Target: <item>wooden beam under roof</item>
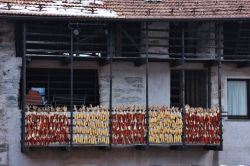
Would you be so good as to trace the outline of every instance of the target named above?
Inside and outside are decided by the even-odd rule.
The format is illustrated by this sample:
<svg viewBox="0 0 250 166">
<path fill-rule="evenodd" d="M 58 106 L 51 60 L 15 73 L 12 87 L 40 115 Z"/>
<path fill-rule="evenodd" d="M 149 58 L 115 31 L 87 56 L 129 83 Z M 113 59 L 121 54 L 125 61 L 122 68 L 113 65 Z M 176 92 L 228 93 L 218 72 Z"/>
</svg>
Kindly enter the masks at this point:
<svg viewBox="0 0 250 166">
<path fill-rule="evenodd" d="M 246 62 L 238 62 L 237 64 L 237 68 L 243 68 L 250 67 L 250 62 L 248 61 L 244 61 Z"/>
</svg>

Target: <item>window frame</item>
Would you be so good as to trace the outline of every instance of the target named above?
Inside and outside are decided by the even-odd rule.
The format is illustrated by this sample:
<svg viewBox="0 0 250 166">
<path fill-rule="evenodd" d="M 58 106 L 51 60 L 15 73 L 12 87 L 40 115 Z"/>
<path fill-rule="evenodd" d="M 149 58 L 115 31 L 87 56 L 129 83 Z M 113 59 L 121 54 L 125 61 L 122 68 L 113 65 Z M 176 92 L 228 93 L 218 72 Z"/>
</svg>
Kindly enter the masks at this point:
<svg viewBox="0 0 250 166">
<path fill-rule="evenodd" d="M 66 86 L 70 86 L 71 82 L 70 77 L 65 74 L 66 70 L 69 70 L 66 68 L 31 68 L 27 67 L 26 70 L 26 88 L 25 90 L 26 96 L 29 89 L 34 88 L 41 88 L 39 87 L 45 88 L 45 96 L 44 94 L 45 100 L 49 103 L 43 103 L 42 105 L 46 106 L 47 105 L 57 106 L 56 101 L 53 99 L 58 98 L 63 98 L 58 100 L 62 101 L 60 102 L 68 101 L 70 97 L 69 98 L 70 94 L 69 87 L 64 87 L 66 84 Z M 80 100 L 76 99 L 75 101 L 76 96 L 83 95 L 84 92 L 84 94 L 86 98 L 83 104 L 86 105 L 91 105 L 95 106 L 100 104 L 99 83 L 98 74 L 98 70 L 96 69 L 74 69 L 74 80 L 72 80 L 74 85 L 73 91 L 73 104 L 77 104 Z M 34 77 L 35 73 L 39 70 L 39 71 L 42 71 L 42 79 L 35 78 L 40 75 L 38 74 Z M 87 77 L 81 77 L 82 73 L 87 73 L 87 72 L 91 73 Z M 59 78 L 55 77 L 59 72 L 64 73 L 64 74 L 60 75 Z M 67 105 L 67 107 L 69 103 L 64 103 L 66 104 L 59 104 L 58 106 L 60 105 Z M 56 85 L 57 83 L 59 86 L 64 85 L 62 88 L 56 86 Z M 76 91 L 83 91 L 80 93 L 74 93 Z M 60 81 L 61 78 L 66 78 L 62 81 Z M 85 82 L 86 83 L 81 85 L 82 81 L 83 82 Z M 92 84 L 91 85 L 86 86 L 85 84 Z M 63 83 L 58 84 L 58 80 L 59 79 L 59 82 Z M 59 94 L 63 91 L 65 93 L 61 94 Z M 93 77 L 90 79 L 86 79 L 90 77 Z M 59 90 L 61 89 L 66 89 L 64 90 Z M 90 91 L 94 93 L 92 93 L 88 92 Z M 64 77 L 61 76 L 65 75 Z"/>
<path fill-rule="evenodd" d="M 186 79 L 187 73 L 192 74 L 190 73 L 194 74 L 196 72 L 201 73 L 199 72 L 204 72 L 205 76 L 205 80 L 204 82 L 205 84 L 201 86 L 206 89 L 204 89 L 205 95 L 205 97 L 198 102 L 203 103 L 204 101 L 204 105 L 194 106 L 195 107 L 201 107 L 206 108 L 210 107 L 209 100 L 210 100 L 209 93 L 210 93 L 209 90 L 209 74 L 207 70 L 205 69 L 185 69 L 185 83 L 186 81 L 185 87 L 187 86 L 187 82 Z M 170 105 L 172 106 L 181 107 L 181 96 L 180 98 L 181 92 L 181 84 L 179 84 L 179 95 L 178 93 L 179 99 L 179 106 L 172 102 L 172 73 L 176 73 L 178 72 L 180 74 L 179 77 L 180 80 L 178 81 L 181 81 L 181 70 L 179 69 L 171 69 L 170 72 Z M 195 103 L 197 102 L 195 98 L 191 97 L 190 101 L 191 100 L 195 100 L 193 102 L 189 103 L 187 103 L 187 88 L 185 88 L 185 105 L 193 106 L 191 104 L 191 103 Z M 199 79 L 198 81 L 200 81 Z M 201 92 L 200 90 L 199 92 Z"/>
<path fill-rule="evenodd" d="M 250 101 L 249 103 L 250 95 L 250 78 L 227 78 L 226 81 L 226 96 L 225 95 L 226 100 L 227 114 L 228 119 L 250 119 Z M 229 115 L 228 108 L 228 103 L 227 99 L 228 95 L 228 81 L 246 81 L 247 85 L 247 113 L 246 117 L 245 115 Z"/>
</svg>

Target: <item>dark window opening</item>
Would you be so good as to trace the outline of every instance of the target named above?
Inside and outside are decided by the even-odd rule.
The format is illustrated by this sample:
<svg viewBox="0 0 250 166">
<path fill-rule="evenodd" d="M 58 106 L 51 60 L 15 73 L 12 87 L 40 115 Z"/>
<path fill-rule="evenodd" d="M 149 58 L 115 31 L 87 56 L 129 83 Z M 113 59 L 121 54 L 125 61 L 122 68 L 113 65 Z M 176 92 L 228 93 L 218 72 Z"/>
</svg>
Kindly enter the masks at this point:
<svg viewBox="0 0 250 166">
<path fill-rule="evenodd" d="M 170 23 L 170 28 L 169 35 L 170 39 L 169 40 L 169 50 L 170 56 L 175 57 L 181 57 L 182 49 L 182 24 L 178 23 Z M 184 47 L 186 55 L 193 55 L 190 57 L 195 57 L 196 49 L 197 46 L 196 33 L 194 33 L 193 29 L 190 28 L 190 23 L 188 27 L 186 24 L 185 28 L 185 32 L 184 37 L 185 35 L 184 43 L 185 43 Z M 190 30 L 192 31 L 189 31 Z"/>
<path fill-rule="evenodd" d="M 22 23 L 17 21 L 15 24 L 15 46 L 16 56 L 18 57 L 22 57 L 23 53 L 23 35 L 22 37 L 23 33 L 23 29 L 22 25 L 23 25 Z"/>
<path fill-rule="evenodd" d="M 189 23 L 183 24 L 175 22 L 171 22 L 170 24 L 169 35 L 169 51 L 170 57 L 179 58 L 181 58 L 182 54 L 182 26 L 184 26 L 184 49 L 185 57 L 188 58 L 209 58 L 214 57 L 216 47 L 215 38 L 215 23 L 211 22 L 205 22 Z"/>
<path fill-rule="evenodd" d="M 229 22 L 231 23 L 224 23 L 224 28 L 223 32 L 224 36 L 224 58 L 227 59 L 249 59 L 250 57 L 250 23 L 248 22 L 233 22 L 235 23 Z"/>
<path fill-rule="evenodd" d="M 138 23 L 131 23 L 117 24 L 116 27 L 115 37 L 116 45 L 116 56 L 119 57 L 136 57 L 140 56 L 141 50 L 141 24 L 137 22 Z"/>
<path fill-rule="evenodd" d="M 201 107 L 206 108 L 207 106 L 207 83 L 206 85 L 207 79 L 207 74 L 205 70 L 186 70 L 185 73 L 185 104 L 186 104 L 192 107 Z M 171 73 L 171 104 L 172 106 L 181 107 L 181 74 L 180 70 L 172 70 Z"/>
<path fill-rule="evenodd" d="M 27 69 L 27 75 L 26 94 L 27 92 L 26 99 L 26 103 L 35 103 L 35 105 L 48 105 L 59 106 L 70 105 L 70 70 L 58 69 Z M 74 84 L 73 93 L 73 104 L 78 106 L 83 105 L 99 105 L 98 77 L 97 70 L 85 70 L 75 69 L 74 72 L 73 86 Z"/>
<path fill-rule="evenodd" d="M 27 27 L 26 44 L 27 48 L 26 53 L 27 56 L 70 56 L 70 49 L 71 31 L 67 22 L 33 22 L 31 23 L 27 23 Z M 86 23 L 84 24 L 75 24 L 71 26 L 75 28 L 74 34 L 79 34 L 74 36 L 74 56 L 77 57 L 107 57 L 108 28 L 106 24 L 96 24 Z M 119 23 L 114 26 L 114 44 L 115 56 L 120 57 L 138 57 L 143 52 L 141 48 L 142 48 L 141 39 L 142 41 L 141 30 L 141 23 Z"/>
<path fill-rule="evenodd" d="M 71 30 L 69 27 L 68 23 L 60 22 L 49 22 L 47 23 L 36 22 L 32 23 L 27 23 L 27 29 L 26 42 L 27 46 L 26 55 L 29 56 L 70 56 L 70 50 Z M 75 28 L 74 37 L 74 56 L 80 57 L 93 56 L 99 57 L 106 56 L 107 52 L 107 37 L 105 32 L 107 28 L 103 25 L 91 24 L 87 24 L 71 25 Z"/>
</svg>

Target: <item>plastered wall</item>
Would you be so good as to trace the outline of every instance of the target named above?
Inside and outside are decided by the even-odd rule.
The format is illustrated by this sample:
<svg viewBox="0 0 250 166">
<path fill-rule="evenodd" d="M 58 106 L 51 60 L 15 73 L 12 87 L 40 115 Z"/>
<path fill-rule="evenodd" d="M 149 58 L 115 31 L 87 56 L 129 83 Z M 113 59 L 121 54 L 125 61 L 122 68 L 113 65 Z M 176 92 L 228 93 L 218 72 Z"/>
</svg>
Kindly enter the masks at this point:
<svg viewBox="0 0 250 166">
<path fill-rule="evenodd" d="M 224 117 L 223 124 L 223 129 L 224 135 L 223 133 L 224 145 L 224 151 L 219 153 L 219 160 L 220 164 L 232 165 L 239 165 L 241 164 L 246 165 L 250 165 L 250 146 L 249 139 L 250 133 L 249 135 L 250 130 L 249 128 L 250 124 L 250 120 L 230 120 Z M 221 73 L 222 73 L 221 79 L 222 87 L 222 107 L 224 112 L 227 112 L 227 79 L 250 79 L 250 68 L 237 68 L 236 64 L 223 64 Z M 217 74 L 218 70 L 217 67 L 213 67 L 212 70 L 212 79 L 211 77 L 212 83 L 212 105 L 218 105 L 218 95 L 217 91 L 218 85 L 218 78 Z"/>
<path fill-rule="evenodd" d="M 145 65 L 138 67 L 134 67 L 134 63 L 113 63 L 113 87 L 112 91 L 113 105 L 132 104 L 146 105 L 146 72 Z M 150 63 L 149 66 L 149 105 L 170 105 L 170 80 L 169 63 L 159 63 L 161 64 L 154 63 Z M 109 65 L 102 67 L 99 69 L 100 99 L 101 104 L 108 105 L 109 101 Z M 159 86 L 161 90 L 159 92 Z"/>
<path fill-rule="evenodd" d="M 1 21 L 0 34 L 1 34 L 0 43 L 0 160 L 0 165 L 21 166 L 102 166 L 142 166 L 176 164 L 184 164 L 208 166 L 216 166 L 220 164 L 225 164 L 231 166 L 242 164 L 250 165 L 250 147 L 249 140 L 250 134 L 249 121 L 239 121 L 224 120 L 223 124 L 224 136 L 224 151 L 219 152 L 203 150 L 202 148 L 187 148 L 181 151 L 171 150 L 167 147 L 151 147 L 148 149 L 140 151 L 132 147 L 116 147 L 109 151 L 105 151 L 92 147 L 81 148 L 68 151 L 60 149 L 47 149 L 49 148 L 31 150 L 27 153 L 21 153 L 20 135 L 21 131 L 21 111 L 18 107 L 19 88 L 21 68 L 21 59 L 15 56 L 14 45 L 14 29 L 13 23 L 5 21 Z M 145 97 L 145 66 L 138 67 L 134 67 L 132 63 L 114 63 L 114 68 L 113 77 L 114 81 L 113 88 L 113 96 L 114 104 L 123 104 L 127 103 L 138 104 L 145 104 Z M 150 63 L 149 68 L 149 100 L 150 104 L 169 104 L 170 87 L 169 84 L 170 80 L 169 65 L 166 63 Z M 108 75 L 108 66 L 99 67 L 98 64 L 96 67 L 99 71 L 100 95 L 101 101 L 104 105 L 108 103 L 109 88 Z M 242 69 L 238 69 L 233 66 L 223 66 L 223 80 L 227 77 L 237 77 L 241 76 L 250 77 L 249 68 Z M 216 79 L 216 68 L 213 68 L 212 77 L 212 102 L 216 105 L 216 88 L 217 84 Z M 191 68 L 202 68 L 202 64 L 195 65 L 187 65 Z M 223 106 L 225 110 L 225 91 L 223 91 Z M 223 81 L 223 88 L 225 89 L 225 81 Z"/>
</svg>

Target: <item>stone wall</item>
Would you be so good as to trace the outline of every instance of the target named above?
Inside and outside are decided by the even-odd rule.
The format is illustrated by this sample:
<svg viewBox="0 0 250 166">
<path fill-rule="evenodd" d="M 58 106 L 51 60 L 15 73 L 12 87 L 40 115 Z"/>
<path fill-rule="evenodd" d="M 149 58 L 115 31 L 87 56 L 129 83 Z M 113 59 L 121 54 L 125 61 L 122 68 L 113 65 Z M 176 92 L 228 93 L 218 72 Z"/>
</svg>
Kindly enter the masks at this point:
<svg viewBox="0 0 250 166">
<path fill-rule="evenodd" d="M 8 148 L 9 140 L 14 138 L 8 136 L 11 131 L 11 129 L 16 128 L 20 128 L 20 126 L 12 126 L 15 124 L 9 124 L 9 120 L 13 117 L 17 117 L 21 114 L 18 108 L 18 103 L 19 83 L 20 79 L 21 59 L 16 57 L 15 48 L 14 31 L 14 27 L 12 22 L 4 21 L 0 21 L 1 26 L 0 27 L 0 35 L 1 33 L 0 41 L 0 165 L 7 165 L 8 157 L 7 152 Z M 20 138 L 20 129 L 17 136 L 17 138 Z M 21 119 L 16 119 L 19 121 Z"/>
</svg>

